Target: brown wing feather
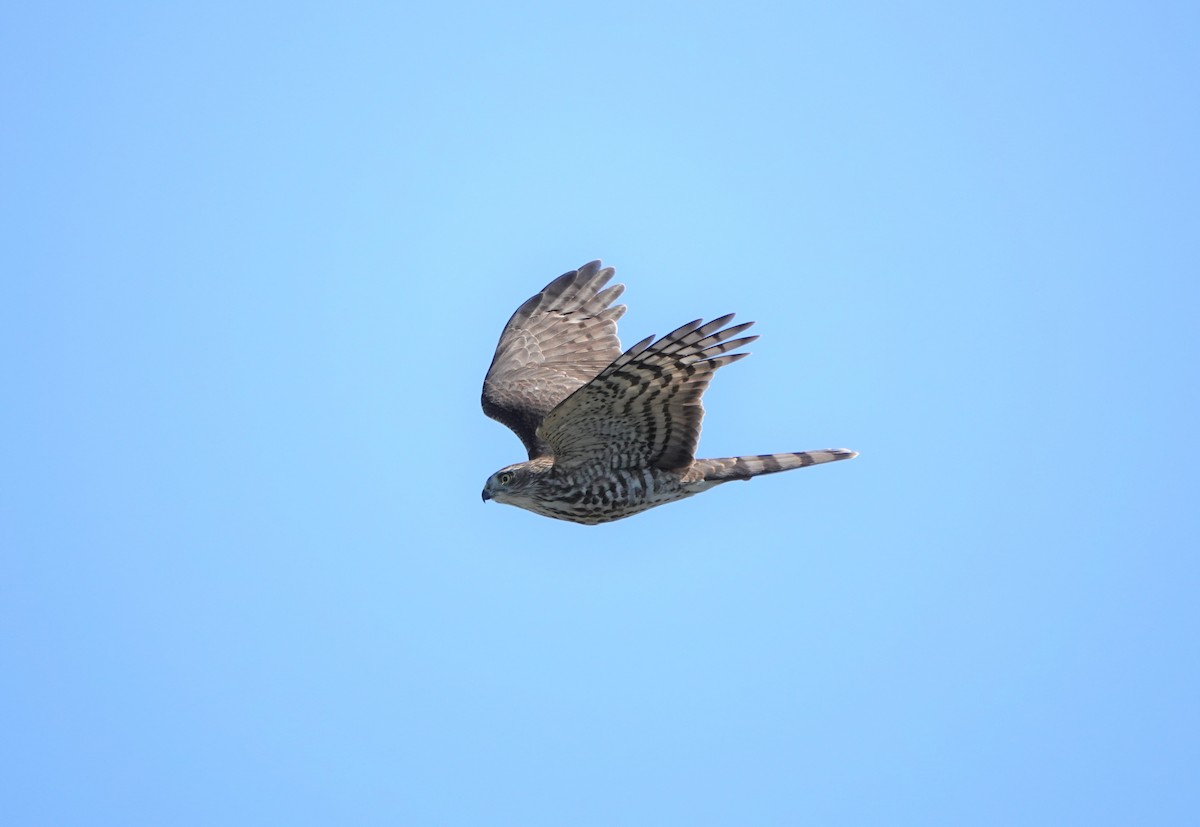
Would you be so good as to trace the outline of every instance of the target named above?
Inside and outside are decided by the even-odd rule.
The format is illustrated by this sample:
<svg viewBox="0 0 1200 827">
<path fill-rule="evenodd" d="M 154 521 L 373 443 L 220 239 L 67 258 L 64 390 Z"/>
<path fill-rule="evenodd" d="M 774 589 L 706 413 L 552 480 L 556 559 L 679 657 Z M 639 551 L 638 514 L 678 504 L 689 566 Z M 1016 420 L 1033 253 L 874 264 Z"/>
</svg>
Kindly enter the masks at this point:
<svg viewBox="0 0 1200 827">
<path fill-rule="evenodd" d="M 750 322 L 722 329 L 733 317 L 732 313 L 705 324 L 698 319 L 655 341 L 653 336 L 638 343 L 548 414 L 537 435 L 551 447 L 558 467 L 597 461 L 611 468 L 684 468 L 693 461 L 704 411 L 700 399 L 716 370 L 749 354 L 728 352 L 756 340 L 757 336 L 731 339 L 754 324 Z"/>
<path fill-rule="evenodd" d="M 482 404 L 485 414 L 511 428 L 525 445 L 531 459 L 546 454 L 550 450 L 537 435 L 538 426 L 553 408 L 610 364 L 621 352 L 616 323 L 626 310 L 624 305 L 609 306 L 624 292 L 621 283 L 602 290 L 615 272 L 594 261 L 560 276 L 520 306 L 505 327 L 483 385 Z"/>
</svg>

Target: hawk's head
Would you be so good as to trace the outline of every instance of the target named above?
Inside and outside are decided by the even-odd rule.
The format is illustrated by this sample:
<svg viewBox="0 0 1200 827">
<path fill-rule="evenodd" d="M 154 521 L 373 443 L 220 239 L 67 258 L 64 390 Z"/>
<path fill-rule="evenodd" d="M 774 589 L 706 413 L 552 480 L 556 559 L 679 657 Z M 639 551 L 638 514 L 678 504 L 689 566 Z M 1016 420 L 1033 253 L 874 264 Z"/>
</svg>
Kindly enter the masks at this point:
<svg viewBox="0 0 1200 827">
<path fill-rule="evenodd" d="M 529 499 L 530 489 L 535 485 L 539 475 L 532 471 L 527 462 L 508 466 L 498 471 L 489 477 L 483 490 L 482 497 L 483 501 L 494 500 L 498 502 L 526 507 L 524 502 Z"/>
</svg>

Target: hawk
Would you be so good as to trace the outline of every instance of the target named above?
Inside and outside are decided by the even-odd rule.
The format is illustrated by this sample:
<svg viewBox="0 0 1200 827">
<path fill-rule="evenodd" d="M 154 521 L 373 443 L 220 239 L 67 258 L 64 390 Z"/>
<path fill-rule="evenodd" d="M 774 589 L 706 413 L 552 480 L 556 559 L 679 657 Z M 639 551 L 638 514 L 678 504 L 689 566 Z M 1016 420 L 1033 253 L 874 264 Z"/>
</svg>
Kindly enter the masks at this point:
<svg viewBox="0 0 1200 827">
<path fill-rule="evenodd" d="M 703 492 L 725 482 L 855 457 L 857 452 L 842 449 L 705 459 L 694 458 L 704 412 L 700 399 L 716 370 L 750 354 L 732 352 L 759 337 L 737 337 L 754 322 L 729 326 L 733 313 L 710 321 L 695 320 L 656 340 L 653 334 L 622 353 L 616 328 L 627 307 L 612 304 L 624 291 L 622 283 L 606 287 L 615 270 L 594 261 L 557 278 L 518 308 L 504 328 L 482 387 L 483 413 L 511 428 L 527 448 L 529 460 L 504 467 L 487 479 L 482 498 L 516 506 L 550 517 L 588 525 L 609 522 Z"/>
</svg>

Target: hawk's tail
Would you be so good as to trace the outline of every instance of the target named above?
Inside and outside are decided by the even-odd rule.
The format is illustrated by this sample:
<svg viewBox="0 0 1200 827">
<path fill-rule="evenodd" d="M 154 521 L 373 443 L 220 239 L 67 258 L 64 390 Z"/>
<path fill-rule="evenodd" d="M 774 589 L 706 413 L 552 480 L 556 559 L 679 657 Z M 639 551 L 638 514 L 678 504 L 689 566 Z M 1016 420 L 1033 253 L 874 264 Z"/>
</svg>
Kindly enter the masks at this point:
<svg viewBox="0 0 1200 827">
<path fill-rule="evenodd" d="M 859 453 L 846 449 L 830 449 L 816 451 L 772 454 L 696 460 L 693 467 L 703 472 L 703 480 L 707 482 L 723 482 L 733 480 L 747 480 L 759 475 L 772 473 L 824 463 L 854 458 Z"/>
</svg>

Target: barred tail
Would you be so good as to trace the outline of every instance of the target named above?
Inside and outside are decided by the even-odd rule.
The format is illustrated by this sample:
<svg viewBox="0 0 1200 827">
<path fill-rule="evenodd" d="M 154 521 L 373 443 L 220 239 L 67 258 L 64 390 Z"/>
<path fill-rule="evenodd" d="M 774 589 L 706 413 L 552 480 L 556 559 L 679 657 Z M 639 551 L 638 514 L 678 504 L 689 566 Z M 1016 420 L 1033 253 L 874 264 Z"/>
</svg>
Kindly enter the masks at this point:
<svg viewBox="0 0 1200 827">
<path fill-rule="evenodd" d="M 847 449 L 829 449 L 816 451 L 745 456 L 725 458 L 696 460 L 693 467 L 703 472 L 703 480 L 707 482 L 723 482 L 733 480 L 746 480 L 759 475 L 784 471 L 824 463 L 855 458 L 858 453 Z"/>
</svg>

